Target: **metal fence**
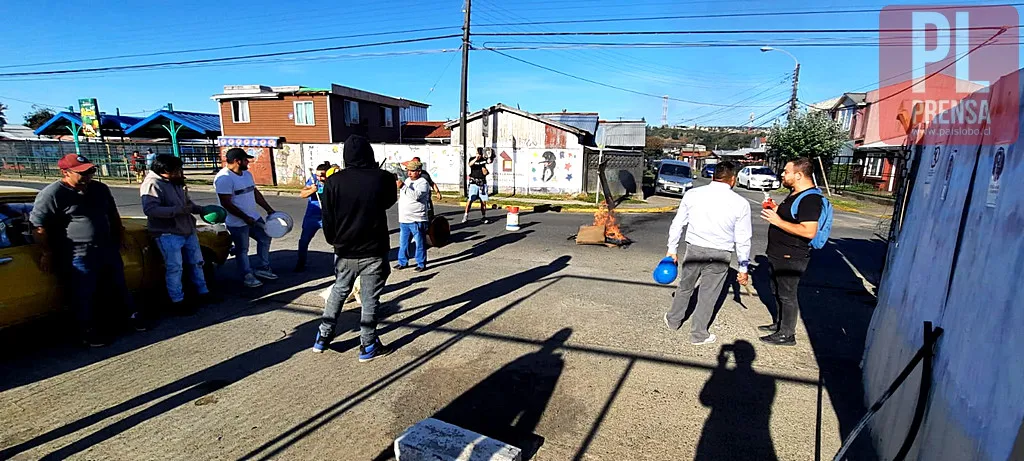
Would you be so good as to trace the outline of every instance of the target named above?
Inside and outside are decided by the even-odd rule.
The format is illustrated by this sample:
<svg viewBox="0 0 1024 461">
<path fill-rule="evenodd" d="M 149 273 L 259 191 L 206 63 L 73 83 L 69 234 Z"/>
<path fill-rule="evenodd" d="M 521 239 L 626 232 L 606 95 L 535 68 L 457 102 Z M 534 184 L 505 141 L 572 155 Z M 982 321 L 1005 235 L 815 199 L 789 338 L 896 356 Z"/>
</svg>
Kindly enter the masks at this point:
<svg viewBox="0 0 1024 461">
<path fill-rule="evenodd" d="M 74 143 L 67 141 L 0 141 L 0 177 L 18 177 L 29 176 L 58 177 L 60 173 L 56 166 L 57 160 L 67 154 L 76 152 Z M 100 142 L 81 142 L 80 146 L 81 154 L 97 165 L 101 177 L 131 177 L 131 153 L 136 150 L 144 155 L 149 148 L 156 154 L 173 154 L 173 147 L 168 143 Z M 213 172 L 221 167 L 219 148 L 211 144 L 183 144 L 178 147 L 186 170 Z"/>
<path fill-rule="evenodd" d="M 863 154 L 850 156 L 838 156 L 833 158 L 831 164 L 826 165 L 829 186 L 838 193 L 850 192 L 884 198 L 893 198 L 905 173 L 905 167 L 902 155 Z"/>
<path fill-rule="evenodd" d="M 601 161 L 607 163 L 606 178 L 613 194 L 617 196 L 626 195 L 642 195 L 643 177 L 645 166 L 643 152 L 636 152 L 613 150 L 604 150 L 603 154 L 597 150 L 586 149 L 585 190 L 589 192 L 595 192 L 600 188 L 598 168 Z"/>
</svg>

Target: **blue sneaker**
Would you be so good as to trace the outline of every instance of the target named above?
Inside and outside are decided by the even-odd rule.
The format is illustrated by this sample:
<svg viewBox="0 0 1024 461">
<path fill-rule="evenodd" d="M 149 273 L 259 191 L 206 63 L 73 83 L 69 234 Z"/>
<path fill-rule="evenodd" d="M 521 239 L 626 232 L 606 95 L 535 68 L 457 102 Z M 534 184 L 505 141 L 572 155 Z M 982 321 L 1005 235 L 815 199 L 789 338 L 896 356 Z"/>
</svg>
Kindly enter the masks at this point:
<svg viewBox="0 0 1024 461">
<path fill-rule="evenodd" d="M 324 352 L 325 349 L 329 348 L 330 343 L 334 339 L 331 337 L 323 337 L 318 330 L 316 337 L 315 342 L 313 346 L 313 352 L 320 353 Z"/>
<path fill-rule="evenodd" d="M 378 337 L 373 344 L 368 346 L 360 346 L 360 351 L 358 359 L 360 363 L 374 360 L 376 358 L 388 355 L 392 352 L 392 349 L 382 344 Z"/>
</svg>

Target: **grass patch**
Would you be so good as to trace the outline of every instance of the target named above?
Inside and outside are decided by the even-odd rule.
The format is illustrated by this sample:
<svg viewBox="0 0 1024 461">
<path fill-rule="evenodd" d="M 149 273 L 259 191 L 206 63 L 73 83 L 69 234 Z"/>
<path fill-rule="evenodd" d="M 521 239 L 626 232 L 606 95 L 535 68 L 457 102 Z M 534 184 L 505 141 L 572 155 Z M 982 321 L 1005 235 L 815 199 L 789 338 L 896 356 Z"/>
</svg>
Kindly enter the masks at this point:
<svg viewBox="0 0 1024 461">
<path fill-rule="evenodd" d="M 829 200 L 835 209 L 842 210 L 840 211 L 857 212 L 863 208 L 864 204 L 863 202 L 855 200 L 848 200 L 842 199 L 834 198 Z"/>
</svg>

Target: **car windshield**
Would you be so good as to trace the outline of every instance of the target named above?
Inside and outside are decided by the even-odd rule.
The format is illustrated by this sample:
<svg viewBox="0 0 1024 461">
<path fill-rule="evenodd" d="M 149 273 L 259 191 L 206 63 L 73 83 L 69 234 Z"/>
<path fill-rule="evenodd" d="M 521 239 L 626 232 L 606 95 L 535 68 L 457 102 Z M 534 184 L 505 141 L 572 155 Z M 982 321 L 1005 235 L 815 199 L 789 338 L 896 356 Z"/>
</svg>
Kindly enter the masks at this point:
<svg viewBox="0 0 1024 461">
<path fill-rule="evenodd" d="M 760 175 L 768 175 L 773 176 L 775 175 L 771 169 L 766 167 L 762 167 L 764 168 L 756 168 L 751 171 L 751 174 Z"/>
<path fill-rule="evenodd" d="M 687 177 L 691 176 L 690 167 L 686 165 L 667 164 L 662 166 L 660 172 L 661 175 Z"/>
</svg>

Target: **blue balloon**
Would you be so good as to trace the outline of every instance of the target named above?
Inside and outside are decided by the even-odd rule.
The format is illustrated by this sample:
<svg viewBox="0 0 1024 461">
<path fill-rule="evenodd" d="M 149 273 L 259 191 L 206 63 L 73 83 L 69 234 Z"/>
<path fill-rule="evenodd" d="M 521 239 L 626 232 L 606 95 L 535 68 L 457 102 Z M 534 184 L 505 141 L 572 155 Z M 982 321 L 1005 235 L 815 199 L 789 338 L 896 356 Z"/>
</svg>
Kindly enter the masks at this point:
<svg viewBox="0 0 1024 461">
<path fill-rule="evenodd" d="M 653 277 L 656 282 L 660 284 L 670 284 L 674 282 L 678 274 L 678 270 L 676 262 L 670 257 L 667 256 L 661 260 L 653 272 Z"/>
</svg>

